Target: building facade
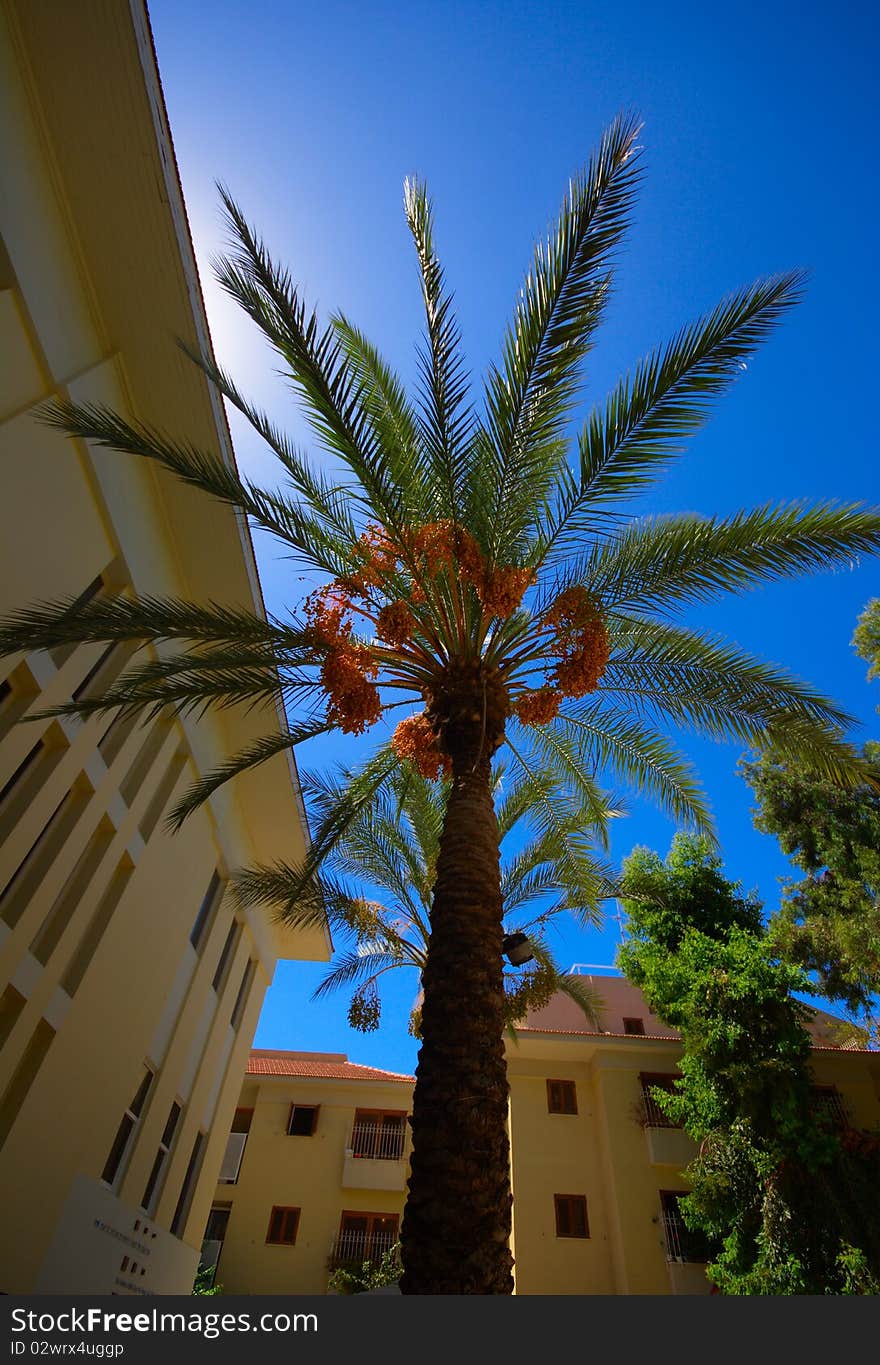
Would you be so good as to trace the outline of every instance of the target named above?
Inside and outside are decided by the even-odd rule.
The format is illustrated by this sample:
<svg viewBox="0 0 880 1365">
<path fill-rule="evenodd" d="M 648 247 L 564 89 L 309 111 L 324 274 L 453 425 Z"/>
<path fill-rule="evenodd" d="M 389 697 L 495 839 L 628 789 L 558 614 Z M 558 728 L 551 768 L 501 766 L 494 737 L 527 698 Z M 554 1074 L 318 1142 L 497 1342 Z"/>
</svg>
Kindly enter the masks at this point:
<svg viewBox="0 0 880 1365">
<path fill-rule="evenodd" d="M 652 1092 L 674 1080 L 681 1051 L 679 1038 L 650 1013 L 641 992 L 621 977 L 595 977 L 591 983 L 604 998 L 603 1032 L 585 1030 L 583 1016 L 569 998 L 559 995 L 544 1009 L 529 1016 L 507 1048 L 516 1294 L 709 1294 L 705 1271 L 706 1247 L 685 1228 L 676 1200 L 688 1187 L 681 1173 L 696 1151 L 684 1132 L 668 1122 Z M 303 1053 L 252 1053 L 206 1233 L 204 1257 L 228 1293 L 323 1293 L 333 1265 L 379 1256 L 396 1235 L 405 1197 L 407 1142 L 404 1117 L 411 1107 L 412 1079 L 353 1065 L 341 1057 Z M 812 1065 L 818 1098 L 839 1121 L 867 1129 L 880 1127 L 880 1053 L 849 1049 L 835 1044 L 832 1019 L 818 1012 L 813 1023 Z"/>
<path fill-rule="evenodd" d="M 306 836 L 295 769 L 283 756 L 217 797 L 171 836 L 165 817 L 186 786 L 230 754 L 284 722 L 280 714 L 225 714 L 193 720 L 33 720 L 34 713 L 100 689 L 121 673 L 130 657 L 125 647 L 93 646 L 13 657 L 0 667 L 0 1291 L 139 1294 L 189 1291 L 259 1009 L 278 957 L 328 958 L 330 945 L 323 931 L 293 933 L 232 905 L 228 877 L 240 865 L 302 855 Z M 248 528 L 230 511 L 134 459 L 70 442 L 35 419 L 36 408 L 54 395 L 108 404 L 233 460 L 224 412 L 201 373 L 174 345 L 175 334 L 210 355 L 210 341 L 143 0 L 60 5 L 48 0 L 0 0 L 0 458 L 4 474 L 0 518 L 0 614 L 46 599 L 94 600 L 101 595 L 163 595 L 263 609 Z"/>
<path fill-rule="evenodd" d="M 326 1293 L 329 1273 L 336 1266 L 378 1258 L 396 1243 L 408 1176 L 409 1133 L 408 1124 L 414 1078 L 351 1063 L 344 1055 L 256 1050 L 250 1056 L 215 1196 L 205 1229 L 202 1263 L 213 1268 L 226 1293 Z"/>
</svg>

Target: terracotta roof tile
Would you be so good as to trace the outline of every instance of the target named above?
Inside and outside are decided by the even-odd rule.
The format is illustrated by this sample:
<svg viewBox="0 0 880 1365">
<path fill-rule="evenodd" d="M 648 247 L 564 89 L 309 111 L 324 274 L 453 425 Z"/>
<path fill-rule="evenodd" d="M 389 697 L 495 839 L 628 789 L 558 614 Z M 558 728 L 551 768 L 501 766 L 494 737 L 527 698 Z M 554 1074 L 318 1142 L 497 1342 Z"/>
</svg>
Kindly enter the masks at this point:
<svg viewBox="0 0 880 1365">
<path fill-rule="evenodd" d="M 255 1075 L 328 1079 L 405 1082 L 415 1082 L 412 1076 L 349 1062 L 344 1054 L 313 1054 L 276 1050 L 254 1049 L 250 1055 L 247 1067 L 247 1075 Z"/>
</svg>

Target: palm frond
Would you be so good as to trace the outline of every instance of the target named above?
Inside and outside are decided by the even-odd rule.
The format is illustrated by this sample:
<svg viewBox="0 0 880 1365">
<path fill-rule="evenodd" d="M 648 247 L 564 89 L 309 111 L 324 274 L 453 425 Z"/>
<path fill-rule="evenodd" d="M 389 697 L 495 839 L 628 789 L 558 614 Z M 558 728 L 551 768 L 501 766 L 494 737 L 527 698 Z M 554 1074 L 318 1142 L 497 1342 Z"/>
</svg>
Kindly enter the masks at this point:
<svg viewBox="0 0 880 1365">
<path fill-rule="evenodd" d="M 347 362 L 356 377 L 361 389 L 363 403 L 375 430 L 376 441 L 381 449 L 391 451 L 395 467 L 406 472 L 401 484 L 407 491 L 409 515 L 427 519 L 431 509 L 424 496 L 422 483 L 423 461 L 418 420 L 400 380 L 367 337 L 341 313 L 331 317 L 331 324 L 337 335 Z"/>
<path fill-rule="evenodd" d="M 592 986 L 582 977 L 562 972 L 558 975 L 557 990 L 573 1001 L 582 1011 L 586 1019 L 599 1032 L 603 1028 L 605 1004 L 601 991 Z"/>
<path fill-rule="evenodd" d="M 574 562 L 555 584 L 585 584 L 609 612 L 632 611 L 672 612 L 692 603 L 711 601 L 723 593 L 739 593 L 775 580 L 842 567 L 852 567 L 859 554 L 876 552 L 880 545 L 880 511 L 855 504 L 822 503 L 811 506 L 800 503 L 767 505 L 723 519 L 686 515 L 647 518 L 622 529 L 613 540 L 597 545 Z"/>
<path fill-rule="evenodd" d="M 45 424 L 102 447 L 152 460 L 171 472 L 180 480 L 242 511 L 257 525 L 296 551 L 298 557 L 310 565 L 335 575 L 346 571 L 345 544 L 333 535 L 320 521 L 280 494 L 271 493 L 242 478 L 220 457 L 188 442 L 170 440 L 157 428 L 141 423 L 132 423 L 107 407 L 97 404 L 79 404 L 57 398 L 42 408 L 40 415 Z"/>
<path fill-rule="evenodd" d="M 714 840 L 714 827 L 705 796 L 690 762 L 665 737 L 634 718 L 627 712 L 611 707 L 598 699 L 576 704 L 569 703 L 553 727 L 587 740 L 595 755 L 597 766 L 608 770 L 637 792 L 651 797 L 677 821 L 692 826 Z"/>
<path fill-rule="evenodd" d="M 484 462 L 486 484 L 491 480 L 492 548 L 496 560 L 508 560 L 521 551 L 520 534 L 534 519 L 535 508 L 556 477 L 566 448 L 560 445 L 564 422 L 576 396 L 580 368 L 589 350 L 609 293 L 611 261 L 628 225 L 634 195 L 640 174 L 635 140 L 640 127 L 632 115 L 621 115 L 605 130 L 598 149 L 581 174 L 572 179 L 556 222 L 537 246 L 503 342 L 501 367 L 491 366 L 486 381 L 487 458 Z"/>
<path fill-rule="evenodd" d="M 342 989 L 356 984 L 362 986 L 372 983 L 386 971 L 401 966 L 401 957 L 391 950 L 376 943 L 365 942 L 355 949 L 340 955 L 334 962 L 313 992 L 311 999 L 316 1000 L 321 999 Z"/>
<path fill-rule="evenodd" d="M 539 557 L 565 549 L 594 525 L 593 510 L 610 500 L 623 501 L 655 481 L 663 466 L 681 450 L 683 441 L 707 421 L 713 400 L 743 372 L 747 360 L 801 296 L 804 279 L 803 272 L 790 272 L 758 282 L 723 301 L 711 313 L 684 328 L 668 344 L 640 361 L 632 377 L 622 379 L 603 407 L 593 411 L 579 438 L 580 468 L 539 537 Z"/>
<path fill-rule="evenodd" d="M 841 780 L 853 781 L 861 770 L 861 756 L 843 739 L 843 731 L 856 723 L 847 713 L 786 671 L 760 661 L 716 637 L 662 623 L 632 620 L 616 623 L 617 648 L 602 680 L 601 695 L 640 716 L 660 723 L 671 723 L 718 740 L 735 739 L 756 747 L 782 743 L 809 765 L 837 771 Z"/>
<path fill-rule="evenodd" d="M 197 782 L 190 786 L 168 816 L 167 824 L 170 829 L 178 830 L 189 816 L 206 802 L 221 787 L 243 773 L 250 771 L 281 753 L 292 751 L 295 746 L 330 729 L 325 719 L 311 724 L 306 723 L 275 735 L 268 735 L 241 750 L 207 773 Z"/>
<path fill-rule="evenodd" d="M 284 863 L 247 869 L 237 878 L 236 887 L 241 905 L 259 904 L 274 875 L 279 887 L 283 886 L 285 898 L 280 917 L 287 923 L 297 924 L 300 904 L 309 905 L 316 895 L 315 881 L 326 859 L 337 847 L 353 823 L 378 795 L 382 787 L 399 767 L 400 761 L 389 745 L 381 747 L 351 778 L 347 786 L 340 794 L 329 788 L 314 774 L 301 782 L 304 793 L 319 791 L 324 803 L 317 807 L 318 818 L 305 859 L 296 868 Z"/>
<path fill-rule="evenodd" d="M 203 371 L 214 386 L 244 417 L 270 448 L 281 463 L 294 489 L 305 501 L 310 512 L 319 518 L 345 544 L 353 544 L 358 533 L 350 511 L 352 487 L 331 483 L 298 452 L 288 437 L 271 420 L 268 415 L 246 399 L 227 372 L 182 340 L 177 343 L 187 356 Z"/>
<path fill-rule="evenodd" d="M 309 638 L 296 627 L 288 627 L 250 611 L 209 602 L 204 604 L 146 595 L 136 599 L 119 596 L 95 599 L 83 605 L 75 597 L 33 604 L 0 620 L 0 655 L 15 653 L 21 650 L 48 649 L 83 643 L 189 641 L 199 645 L 250 646 L 295 650 L 306 646 Z"/>
<path fill-rule="evenodd" d="M 426 317 L 427 344 L 419 349 L 421 416 L 419 427 L 425 453 L 424 472 L 436 500 L 435 517 L 460 518 L 463 505 L 463 492 L 469 464 L 472 414 L 465 401 L 468 389 L 468 379 L 461 354 L 461 338 L 450 295 L 446 290 L 443 270 L 434 248 L 432 205 L 424 184 L 414 179 L 407 179 L 404 186 L 404 206 L 406 219 L 416 248 Z"/>
<path fill-rule="evenodd" d="M 221 286 L 249 315 L 284 361 L 315 436 L 353 472 L 361 488 L 352 488 L 350 497 L 399 536 L 405 525 L 405 501 L 403 491 L 406 468 L 394 464 L 393 453 L 378 446 L 361 380 L 348 362 L 333 324 L 322 327 L 314 310 L 310 312 L 292 282 L 289 273 L 279 268 L 227 190 L 219 186 L 231 238 L 230 253 L 215 262 L 215 274 Z"/>
<path fill-rule="evenodd" d="M 559 850 L 556 856 L 561 881 L 573 888 L 578 899 L 580 888 L 586 888 L 583 896 L 585 921 L 594 926 L 601 921 L 591 888 L 595 885 L 589 850 L 582 834 L 573 829 L 574 814 L 578 807 L 578 801 L 562 787 L 557 777 L 549 771 L 530 753 L 524 735 L 522 747 L 515 746 L 508 732 L 507 744 L 524 778 L 528 782 L 532 797 L 531 806 L 532 818 L 539 831 L 548 833 L 558 840 Z"/>
</svg>

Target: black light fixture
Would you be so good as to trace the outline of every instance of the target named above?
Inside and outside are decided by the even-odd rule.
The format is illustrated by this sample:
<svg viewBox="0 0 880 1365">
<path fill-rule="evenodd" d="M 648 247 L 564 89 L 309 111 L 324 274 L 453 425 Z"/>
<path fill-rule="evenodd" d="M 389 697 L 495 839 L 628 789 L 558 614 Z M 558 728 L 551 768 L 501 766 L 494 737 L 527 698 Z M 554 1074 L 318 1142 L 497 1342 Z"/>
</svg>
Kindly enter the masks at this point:
<svg viewBox="0 0 880 1365">
<path fill-rule="evenodd" d="M 505 936 L 502 942 L 502 952 L 512 966 L 520 966 L 534 959 L 527 936 L 521 932 L 516 932 Z"/>
</svg>

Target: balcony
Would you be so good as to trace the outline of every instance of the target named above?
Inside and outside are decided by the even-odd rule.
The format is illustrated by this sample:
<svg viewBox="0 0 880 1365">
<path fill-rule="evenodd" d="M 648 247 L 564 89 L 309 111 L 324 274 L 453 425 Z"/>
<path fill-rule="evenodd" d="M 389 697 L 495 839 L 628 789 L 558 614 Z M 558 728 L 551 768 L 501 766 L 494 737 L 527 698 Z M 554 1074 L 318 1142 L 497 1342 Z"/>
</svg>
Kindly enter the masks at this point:
<svg viewBox="0 0 880 1365">
<path fill-rule="evenodd" d="M 675 1166 L 679 1171 L 695 1157 L 697 1150 L 696 1144 L 684 1131 L 682 1127 L 665 1113 L 652 1092 L 656 1088 L 671 1089 L 673 1077 L 642 1075 L 642 1119 L 648 1147 L 649 1160 L 652 1164 Z"/>
<path fill-rule="evenodd" d="M 376 1230 L 371 1232 L 353 1231 L 344 1231 L 338 1234 L 331 1246 L 329 1268 L 336 1269 L 342 1266 L 359 1266 L 366 1260 L 376 1265 L 398 1240 L 398 1231 L 384 1231 Z"/>
<path fill-rule="evenodd" d="M 344 1188 L 402 1191 L 405 1185 L 407 1160 L 406 1130 L 403 1122 L 389 1123 L 355 1122 L 345 1152 L 342 1183 Z"/>
<path fill-rule="evenodd" d="M 704 1235 L 690 1230 L 686 1225 L 678 1208 L 678 1193 L 663 1192 L 661 1196 L 663 1209 L 661 1219 L 665 1250 L 672 1294 L 709 1294 L 712 1287 L 706 1276 L 705 1266 L 712 1253 L 709 1243 Z"/>
</svg>

